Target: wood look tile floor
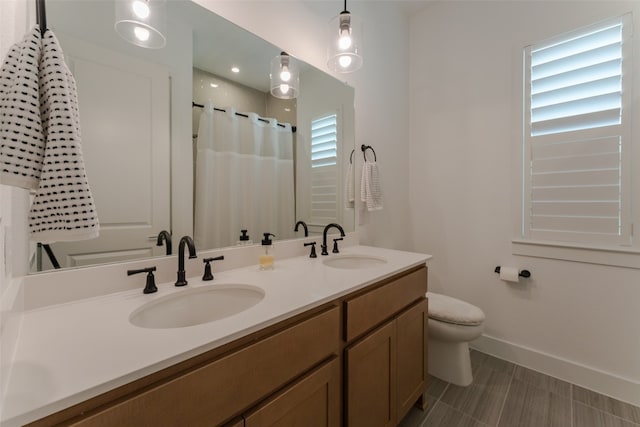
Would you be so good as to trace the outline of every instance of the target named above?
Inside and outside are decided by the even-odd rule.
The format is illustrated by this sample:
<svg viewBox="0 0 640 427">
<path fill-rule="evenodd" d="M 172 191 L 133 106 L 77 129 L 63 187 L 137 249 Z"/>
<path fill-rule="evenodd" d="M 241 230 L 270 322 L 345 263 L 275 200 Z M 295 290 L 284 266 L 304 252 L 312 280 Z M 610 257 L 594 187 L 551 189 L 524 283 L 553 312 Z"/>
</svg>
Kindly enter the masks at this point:
<svg viewBox="0 0 640 427">
<path fill-rule="evenodd" d="M 471 359 L 474 381 L 467 388 L 450 384 L 434 377 L 429 377 L 427 392 L 429 406 L 425 413 L 414 407 L 401 423 L 399 427 L 640 427 L 640 408 L 523 367 L 471 349 Z"/>
</svg>

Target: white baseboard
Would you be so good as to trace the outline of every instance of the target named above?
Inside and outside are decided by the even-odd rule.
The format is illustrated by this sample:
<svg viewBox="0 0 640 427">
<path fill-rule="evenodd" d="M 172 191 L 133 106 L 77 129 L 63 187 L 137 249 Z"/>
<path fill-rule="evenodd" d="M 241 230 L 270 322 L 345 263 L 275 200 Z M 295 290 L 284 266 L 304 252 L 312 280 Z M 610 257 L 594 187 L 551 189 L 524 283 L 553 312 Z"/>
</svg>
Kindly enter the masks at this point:
<svg viewBox="0 0 640 427">
<path fill-rule="evenodd" d="M 600 370 L 530 348 L 486 335 L 483 335 L 469 345 L 480 351 L 571 383 L 640 407 L 640 382 Z"/>
</svg>

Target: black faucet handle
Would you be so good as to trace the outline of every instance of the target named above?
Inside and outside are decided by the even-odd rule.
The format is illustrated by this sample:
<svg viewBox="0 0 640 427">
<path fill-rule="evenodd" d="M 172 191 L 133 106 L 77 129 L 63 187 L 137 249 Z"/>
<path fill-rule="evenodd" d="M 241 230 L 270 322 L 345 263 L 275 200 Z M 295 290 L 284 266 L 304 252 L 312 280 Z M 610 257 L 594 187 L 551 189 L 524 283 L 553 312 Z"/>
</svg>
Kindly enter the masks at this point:
<svg viewBox="0 0 640 427">
<path fill-rule="evenodd" d="M 146 268 L 129 270 L 128 269 L 127 274 L 129 276 L 136 274 L 143 273 L 147 273 L 146 282 L 145 289 L 144 287 L 143 293 L 146 294 L 153 293 L 157 292 L 157 288 L 155 282 L 155 278 L 153 272 L 156 271 L 156 266 L 147 267 Z"/>
<path fill-rule="evenodd" d="M 210 281 L 214 279 L 210 263 L 213 261 L 224 260 L 224 256 L 216 256 L 218 257 L 207 258 L 203 259 L 203 263 L 205 263 L 205 267 L 204 272 L 202 279 L 204 281 Z"/>
<path fill-rule="evenodd" d="M 334 243 L 332 253 L 339 253 L 338 245 L 338 241 L 340 241 L 345 240 L 342 237 L 333 239 L 333 240 Z"/>
<path fill-rule="evenodd" d="M 316 258 L 317 256 L 315 247 L 316 243 L 315 241 L 313 242 L 304 243 L 304 246 L 311 246 L 311 251 L 309 257 L 312 258 Z"/>
<path fill-rule="evenodd" d="M 127 275 L 129 276 L 141 273 L 152 273 L 152 272 L 157 270 L 156 266 L 151 266 L 153 267 L 148 267 L 140 269 L 127 270 Z"/>
</svg>

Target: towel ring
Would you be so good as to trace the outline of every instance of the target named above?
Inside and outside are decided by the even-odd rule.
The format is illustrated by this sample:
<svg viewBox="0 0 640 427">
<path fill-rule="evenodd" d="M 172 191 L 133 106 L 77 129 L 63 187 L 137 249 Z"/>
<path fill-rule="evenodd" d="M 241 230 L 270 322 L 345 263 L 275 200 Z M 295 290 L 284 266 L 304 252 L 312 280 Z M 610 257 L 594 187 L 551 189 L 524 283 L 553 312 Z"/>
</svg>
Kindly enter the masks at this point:
<svg viewBox="0 0 640 427">
<path fill-rule="evenodd" d="M 352 149 L 352 151 L 350 155 L 350 164 L 353 164 L 353 156 L 355 152 L 355 149 Z"/>
<path fill-rule="evenodd" d="M 375 151 L 371 146 L 366 145 L 362 144 L 361 149 L 363 153 L 364 160 L 366 161 L 366 150 L 370 149 L 373 153 L 374 157 L 374 161 L 377 161 L 377 157 Z"/>
</svg>

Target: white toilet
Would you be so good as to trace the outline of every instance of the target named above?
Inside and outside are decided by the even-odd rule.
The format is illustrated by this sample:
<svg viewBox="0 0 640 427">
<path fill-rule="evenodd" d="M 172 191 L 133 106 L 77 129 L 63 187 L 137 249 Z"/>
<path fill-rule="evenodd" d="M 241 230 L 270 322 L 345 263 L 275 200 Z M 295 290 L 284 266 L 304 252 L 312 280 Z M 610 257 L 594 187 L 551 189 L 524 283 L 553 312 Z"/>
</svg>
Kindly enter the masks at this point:
<svg viewBox="0 0 640 427">
<path fill-rule="evenodd" d="M 461 386 L 468 386 L 473 381 L 468 343 L 481 335 L 485 316 L 481 309 L 469 303 L 437 293 L 427 292 L 428 302 L 428 370 L 431 375 L 450 383 Z"/>
</svg>

